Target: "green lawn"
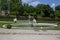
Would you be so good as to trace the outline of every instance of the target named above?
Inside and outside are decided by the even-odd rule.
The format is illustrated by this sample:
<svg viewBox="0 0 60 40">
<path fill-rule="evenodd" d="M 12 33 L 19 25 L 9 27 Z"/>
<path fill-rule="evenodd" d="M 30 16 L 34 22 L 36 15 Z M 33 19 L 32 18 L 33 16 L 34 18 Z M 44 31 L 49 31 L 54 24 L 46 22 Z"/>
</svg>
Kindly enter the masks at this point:
<svg viewBox="0 0 60 40">
<path fill-rule="evenodd" d="M 7 24 L 12 24 L 14 22 L 10 21 L 0 21 L 0 27 L 1 29 L 2 25 Z"/>
</svg>

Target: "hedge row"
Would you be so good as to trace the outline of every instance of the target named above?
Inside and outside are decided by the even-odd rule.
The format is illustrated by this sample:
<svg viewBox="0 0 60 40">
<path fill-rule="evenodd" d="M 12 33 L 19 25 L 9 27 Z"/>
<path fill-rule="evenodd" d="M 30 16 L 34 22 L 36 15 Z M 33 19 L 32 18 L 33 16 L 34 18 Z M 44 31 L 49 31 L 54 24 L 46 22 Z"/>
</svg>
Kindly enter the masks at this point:
<svg viewBox="0 0 60 40">
<path fill-rule="evenodd" d="M 40 21 L 60 21 L 60 18 L 55 18 L 43 17 L 37 17 L 37 20 Z M 15 17 L 16 16 L 11 17 L 13 16 L 0 16 L 0 21 L 12 21 Z M 28 16 L 20 16 L 19 15 L 18 20 L 28 20 L 29 19 Z M 32 17 L 31 19 L 33 19 Z"/>
</svg>

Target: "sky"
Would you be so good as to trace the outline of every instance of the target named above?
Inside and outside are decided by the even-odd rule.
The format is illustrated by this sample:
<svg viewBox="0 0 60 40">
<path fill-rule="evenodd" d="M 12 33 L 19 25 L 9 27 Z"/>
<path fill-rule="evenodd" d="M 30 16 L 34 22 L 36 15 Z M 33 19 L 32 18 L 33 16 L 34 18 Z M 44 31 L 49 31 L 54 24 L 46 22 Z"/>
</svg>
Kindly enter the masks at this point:
<svg viewBox="0 0 60 40">
<path fill-rule="evenodd" d="M 48 4 L 52 7 L 54 7 L 58 5 L 60 5 L 60 0 L 22 0 L 22 3 L 28 3 L 29 5 L 36 6 L 38 4 Z"/>
</svg>

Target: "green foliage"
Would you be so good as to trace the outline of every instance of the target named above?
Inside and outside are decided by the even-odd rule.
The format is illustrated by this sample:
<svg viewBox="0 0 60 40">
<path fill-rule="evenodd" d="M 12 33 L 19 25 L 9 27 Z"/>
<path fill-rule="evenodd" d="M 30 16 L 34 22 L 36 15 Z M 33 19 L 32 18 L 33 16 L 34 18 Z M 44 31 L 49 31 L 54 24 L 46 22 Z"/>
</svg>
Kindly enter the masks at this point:
<svg viewBox="0 0 60 40">
<path fill-rule="evenodd" d="M 55 10 L 60 10 L 60 5 L 59 5 L 55 7 Z"/>
<path fill-rule="evenodd" d="M 44 17 L 49 17 L 52 9 L 49 5 L 45 4 L 38 4 L 36 7 L 36 13 L 39 15 L 46 16 Z"/>
<path fill-rule="evenodd" d="M 41 15 L 39 16 L 43 17 L 44 15 L 44 14 L 41 10 Z"/>
<path fill-rule="evenodd" d="M 36 16 L 36 13 L 34 12 L 30 14 L 33 16 Z"/>
<path fill-rule="evenodd" d="M 11 1 L 5 0 L 1 0 L 0 3 L 0 9 L 3 9 L 3 12 L 4 10 L 7 15 L 9 7 L 7 6 L 10 6 L 10 14 L 12 15 L 16 15 L 17 17 L 22 16 L 26 16 L 30 15 L 34 16 L 38 16 L 38 15 L 42 17 L 59 17 L 60 19 L 60 5 L 59 5 L 55 7 L 55 11 L 54 12 L 53 8 L 49 7 L 51 6 L 47 4 L 39 4 L 35 7 L 31 6 L 33 5 L 29 5 L 26 3 L 22 4 L 22 0 L 18 1 L 20 0 L 9 0 Z"/>
<path fill-rule="evenodd" d="M 3 23 L 2 25 L 0 22 L 0 28 L 2 28 Z"/>
<path fill-rule="evenodd" d="M 7 23 L 7 27 L 6 25 L 7 29 L 11 29 L 12 25 L 8 24 Z"/>
<path fill-rule="evenodd" d="M 24 12 L 23 16 L 24 14 L 25 16 L 29 14 L 25 11 Z"/>
<path fill-rule="evenodd" d="M 59 5 L 55 7 L 55 17 L 59 17 L 60 19 L 60 5 Z"/>
<path fill-rule="evenodd" d="M 56 10 L 58 11 L 55 11 L 55 16 L 58 17 L 60 16 L 60 11 Z"/>
</svg>

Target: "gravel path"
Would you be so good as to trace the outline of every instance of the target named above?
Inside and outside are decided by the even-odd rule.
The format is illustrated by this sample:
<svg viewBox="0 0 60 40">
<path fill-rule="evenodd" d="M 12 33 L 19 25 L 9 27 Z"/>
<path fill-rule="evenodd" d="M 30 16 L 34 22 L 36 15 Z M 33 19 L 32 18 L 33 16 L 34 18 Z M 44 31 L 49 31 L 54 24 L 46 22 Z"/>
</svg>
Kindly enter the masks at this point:
<svg viewBox="0 0 60 40">
<path fill-rule="evenodd" d="M 0 40 L 60 40 L 60 36 L 58 35 L 15 35 L 9 34 L 11 35 L 0 35 Z"/>
<path fill-rule="evenodd" d="M 46 31 L 41 30 L 37 31 L 31 30 L 26 30 L 14 29 L 6 29 L 0 28 L 0 40 L 60 40 L 60 30 L 44 30 Z"/>
<path fill-rule="evenodd" d="M 60 35 L 60 30 L 40 30 L 36 31 L 32 30 L 26 30 L 14 29 L 6 29 L 0 28 L 0 34 L 26 34 L 30 35 L 28 34 L 33 35 Z"/>
</svg>

